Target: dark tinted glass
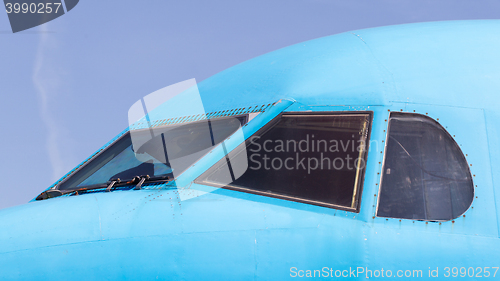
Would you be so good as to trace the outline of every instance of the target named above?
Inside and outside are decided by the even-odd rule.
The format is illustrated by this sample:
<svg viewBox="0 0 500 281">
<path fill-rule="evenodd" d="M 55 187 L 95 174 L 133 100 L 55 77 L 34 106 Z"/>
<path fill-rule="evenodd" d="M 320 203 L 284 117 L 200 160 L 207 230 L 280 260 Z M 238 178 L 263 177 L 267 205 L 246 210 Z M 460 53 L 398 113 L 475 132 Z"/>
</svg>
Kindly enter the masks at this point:
<svg viewBox="0 0 500 281">
<path fill-rule="evenodd" d="M 232 134 L 246 122 L 246 117 L 234 117 L 214 119 L 191 123 L 153 128 L 154 129 L 137 130 L 133 132 L 134 142 L 142 144 L 134 150 L 130 133 L 125 135 L 105 150 L 89 163 L 80 169 L 73 175 L 58 186 L 58 190 L 70 190 L 103 185 L 112 179 L 118 178 L 122 181 L 130 180 L 137 176 L 149 175 L 151 177 L 159 177 L 166 176 L 175 177 L 194 163 L 211 149 Z"/>
<path fill-rule="evenodd" d="M 234 151 L 227 157 L 203 174 L 197 181 L 203 183 L 223 186 L 227 188 L 307 203 L 350 209 L 356 209 L 363 171 L 365 167 L 366 147 L 370 114 L 346 114 L 344 115 L 284 115 L 272 125 L 265 128 L 250 138 L 245 145 Z M 248 162 L 248 169 L 228 185 L 225 171 L 228 162 L 234 164 L 236 160 Z"/>
<path fill-rule="evenodd" d="M 391 114 L 382 182 L 379 201 L 378 216 L 387 217 L 423 220 L 450 220 L 459 216 L 467 210 L 473 199 L 473 185 L 469 169 L 465 158 L 459 147 L 445 129 L 436 122 L 428 117 L 416 114 L 393 113 Z"/>
</svg>

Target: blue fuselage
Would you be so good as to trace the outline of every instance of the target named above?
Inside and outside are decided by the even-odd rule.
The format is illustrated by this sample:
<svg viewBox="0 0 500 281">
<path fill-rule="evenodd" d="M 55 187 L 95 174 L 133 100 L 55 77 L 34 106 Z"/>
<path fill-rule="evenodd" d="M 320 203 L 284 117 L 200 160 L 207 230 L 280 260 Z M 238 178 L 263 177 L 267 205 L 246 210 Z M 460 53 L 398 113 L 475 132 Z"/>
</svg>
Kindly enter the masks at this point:
<svg viewBox="0 0 500 281">
<path fill-rule="evenodd" d="M 359 279 L 389 277 L 443 279 L 455 276 L 473 279 L 481 277 L 494 280 L 500 278 L 499 210 L 500 200 L 499 182 L 500 130 L 499 92 L 500 86 L 500 21 L 462 21 L 402 25 L 349 32 L 301 43 L 255 58 L 224 71 L 200 83 L 198 87 L 207 111 L 221 116 L 261 112 L 240 130 L 247 139 L 280 114 L 291 112 L 370 112 L 373 116 L 370 130 L 370 143 L 358 210 L 342 210 L 195 183 L 196 179 L 226 155 L 221 147 L 206 155 L 173 182 L 146 186 L 141 190 L 96 192 L 37 201 L 0 211 L 0 280 L 43 280 L 278 280 L 291 278 L 324 277 Z M 452 220 L 432 221 L 379 217 L 377 211 L 389 116 L 391 112 L 417 113 L 436 120 L 448 131 L 465 155 L 474 183 L 474 201 L 464 214 Z M 173 108 L 163 107 L 164 117 L 189 115 L 189 100 L 180 97 Z M 224 149 L 230 151 L 242 143 L 236 139 L 228 139 Z"/>
</svg>

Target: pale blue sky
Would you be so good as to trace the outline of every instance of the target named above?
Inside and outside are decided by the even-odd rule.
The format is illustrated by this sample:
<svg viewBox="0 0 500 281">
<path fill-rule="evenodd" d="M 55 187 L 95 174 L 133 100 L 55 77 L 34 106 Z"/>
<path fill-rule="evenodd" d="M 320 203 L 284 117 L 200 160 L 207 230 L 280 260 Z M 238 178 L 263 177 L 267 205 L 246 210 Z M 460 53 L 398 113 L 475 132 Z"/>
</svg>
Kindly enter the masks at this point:
<svg viewBox="0 0 500 281">
<path fill-rule="evenodd" d="M 127 110 L 135 101 L 156 90 L 177 82 L 192 78 L 201 81 L 229 67 L 262 54 L 303 41 L 351 30 L 388 25 L 426 21 L 500 18 L 500 1 L 467 1 L 447 0 L 435 1 L 397 0 L 346 1 L 323 0 L 182 1 L 108 1 L 80 0 L 79 4 L 67 14 L 47 24 L 12 35 L 6 13 L 0 13 L 0 93 L 2 109 L 0 113 L 1 145 L 2 157 L 0 161 L 0 209 L 24 203 L 30 200 L 128 126 Z"/>
</svg>

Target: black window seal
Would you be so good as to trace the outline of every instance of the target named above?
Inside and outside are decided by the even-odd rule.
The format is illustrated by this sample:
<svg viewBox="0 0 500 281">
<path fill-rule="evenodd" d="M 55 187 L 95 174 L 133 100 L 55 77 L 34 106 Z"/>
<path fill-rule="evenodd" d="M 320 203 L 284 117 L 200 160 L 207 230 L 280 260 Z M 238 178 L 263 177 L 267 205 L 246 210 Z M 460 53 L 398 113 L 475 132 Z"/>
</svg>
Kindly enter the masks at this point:
<svg viewBox="0 0 500 281">
<path fill-rule="evenodd" d="M 289 112 L 282 112 L 245 140 L 245 146 L 249 147 L 251 137 L 257 135 L 263 135 L 273 127 L 284 115 L 317 116 L 321 115 L 326 116 L 336 115 L 334 116 L 346 115 L 350 116 L 357 115 L 368 115 L 367 135 L 366 138 L 364 159 L 366 164 L 365 168 L 358 172 L 357 185 L 354 189 L 355 194 L 353 197 L 355 208 L 340 205 L 311 200 L 268 192 L 264 192 L 242 187 L 236 186 L 229 184 L 226 185 L 200 180 L 201 174 L 194 182 L 198 184 L 206 185 L 237 191 L 279 199 L 323 207 L 358 213 L 360 212 L 361 204 L 361 198 L 364 185 L 366 170 L 368 166 L 368 158 L 369 146 L 371 135 L 371 131 L 373 120 L 373 111 L 327 111 L 313 112 L 291 111 Z M 216 163 L 206 170 L 207 171 L 224 158 L 220 158 Z"/>
</svg>

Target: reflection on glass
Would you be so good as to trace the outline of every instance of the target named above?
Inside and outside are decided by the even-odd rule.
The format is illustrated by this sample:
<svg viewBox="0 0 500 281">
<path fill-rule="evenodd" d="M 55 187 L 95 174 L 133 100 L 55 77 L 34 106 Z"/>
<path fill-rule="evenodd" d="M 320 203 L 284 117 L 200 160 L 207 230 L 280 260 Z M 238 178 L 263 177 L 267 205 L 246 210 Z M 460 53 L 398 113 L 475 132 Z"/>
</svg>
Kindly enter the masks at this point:
<svg viewBox="0 0 500 281">
<path fill-rule="evenodd" d="M 104 183 L 113 178 L 130 179 L 138 175 L 149 175 L 152 177 L 164 176 L 170 174 L 172 170 L 165 164 L 153 158 L 148 162 L 142 162 L 137 159 L 131 145 L 130 145 L 89 177 L 76 186 L 80 187 L 96 185 Z M 115 175 L 110 177 L 109 175 Z"/>
<path fill-rule="evenodd" d="M 319 115 L 305 114 L 283 115 L 276 121 L 250 137 L 246 144 L 237 148 L 198 178 L 197 182 L 226 188 L 307 203 L 352 210 L 358 207 L 359 192 L 366 162 L 366 145 L 369 128 L 370 114 L 360 114 L 327 114 Z M 238 164 L 248 162 L 248 169 L 241 171 L 237 171 Z"/>
</svg>

